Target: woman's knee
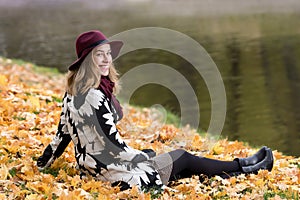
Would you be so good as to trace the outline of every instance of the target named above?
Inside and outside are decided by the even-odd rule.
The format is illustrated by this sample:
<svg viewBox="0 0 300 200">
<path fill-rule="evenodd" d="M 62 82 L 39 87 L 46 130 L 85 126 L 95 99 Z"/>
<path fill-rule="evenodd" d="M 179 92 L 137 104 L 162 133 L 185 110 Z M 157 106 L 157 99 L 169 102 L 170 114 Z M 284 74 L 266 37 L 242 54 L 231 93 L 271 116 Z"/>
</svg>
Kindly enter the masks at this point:
<svg viewBox="0 0 300 200">
<path fill-rule="evenodd" d="M 186 150 L 182 149 L 176 149 L 176 150 L 169 152 L 169 153 L 172 158 L 173 162 L 177 160 L 183 156 L 187 156 L 187 154 L 189 154 Z"/>
</svg>

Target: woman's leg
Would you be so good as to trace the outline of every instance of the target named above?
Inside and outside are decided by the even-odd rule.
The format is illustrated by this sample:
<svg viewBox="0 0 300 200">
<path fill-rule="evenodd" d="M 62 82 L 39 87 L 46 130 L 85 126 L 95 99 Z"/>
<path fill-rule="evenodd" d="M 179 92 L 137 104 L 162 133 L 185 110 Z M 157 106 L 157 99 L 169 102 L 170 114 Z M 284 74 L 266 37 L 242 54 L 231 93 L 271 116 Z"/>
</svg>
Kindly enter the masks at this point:
<svg viewBox="0 0 300 200">
<path fill-rule="evenodd" d="M 180 149 L 173 151 L 169 152 L 170 155 L 173 161 L 173 168 L 171 174 L 171 179 L 182 178 L 187 177 L 193 175 L 197 175 L 204 174 L 208 176 L 219 175 L 233 172 L 237 172 L 241 171 L 240 168 L 239 163 L 236 161 L 223 161 L 211 159 L 203 157 L 195 156 L 182 149 Z"/>
</svg>

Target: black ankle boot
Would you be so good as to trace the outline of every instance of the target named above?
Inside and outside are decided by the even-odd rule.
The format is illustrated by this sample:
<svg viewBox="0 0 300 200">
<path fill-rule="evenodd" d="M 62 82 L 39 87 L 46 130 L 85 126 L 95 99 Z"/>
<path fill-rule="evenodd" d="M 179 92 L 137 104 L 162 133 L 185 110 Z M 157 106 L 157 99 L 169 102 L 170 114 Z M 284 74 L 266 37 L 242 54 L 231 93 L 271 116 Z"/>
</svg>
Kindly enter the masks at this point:
<svg viewBox="0 0 300 200">
<path fill-rule="evenodd" d="M 252 165 L 253 165 L 259 162 L 264 159 L 266 155 L 266 150 L 269 149 L 265 146 L 263 146 L 258 152 L 251 156 L 246 158 L 235 158 L 234 160 L 238 162 L 241 168 L 242 167 Z"/>
<path fill-rule="evenodd" d="M 272 150 L 268 148 L 266 150 L 266 154 L 265 158 L 261 161 L 253 165 L 246 166 L 242 166 L 241 168 L 242 172 L 246 173 L 247 174 L 252 173 L 257 174 L 260 169 L 264 169 L 270 171 L 272 170 L 273 166 L 274 159 L 273 158 Z"/>
</svg>

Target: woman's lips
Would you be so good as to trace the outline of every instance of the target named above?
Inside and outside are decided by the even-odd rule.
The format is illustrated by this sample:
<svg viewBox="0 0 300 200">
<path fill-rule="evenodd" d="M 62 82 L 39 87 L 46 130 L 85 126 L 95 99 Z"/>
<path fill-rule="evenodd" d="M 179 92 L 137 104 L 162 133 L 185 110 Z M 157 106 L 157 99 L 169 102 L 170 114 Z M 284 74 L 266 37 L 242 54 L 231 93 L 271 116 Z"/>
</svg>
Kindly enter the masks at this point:
<svg viewBox="0 0 300 200">
<path fill-rule="evenodd" d="M 105 66 L 107 65 L 103 66 L 99 66 L 101 71 L 104 72 L 108 71 L 109 70 L 109 66 Z"/>
<path fill-rule="evenodd" d="M 101 68 L 99 69 L 108 69 L 109 67 L 110 66 L 104 65 L 100 66 L 102 65 L 98 66 Z"/>
</svg>

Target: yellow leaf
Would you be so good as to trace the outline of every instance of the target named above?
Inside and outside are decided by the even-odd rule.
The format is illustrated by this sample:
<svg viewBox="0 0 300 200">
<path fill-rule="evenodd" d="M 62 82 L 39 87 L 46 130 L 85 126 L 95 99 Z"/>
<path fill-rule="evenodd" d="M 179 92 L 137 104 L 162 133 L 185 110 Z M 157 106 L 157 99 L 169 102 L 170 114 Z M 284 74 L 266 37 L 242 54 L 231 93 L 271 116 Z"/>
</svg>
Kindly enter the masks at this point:
<svg viewBox="0 0 300 200">
<path fill-rule="evenodd" d="M 0 199 L 6 199 L 6 194 L 0 193 Z"/>
<path fill-rule="evenodd" d="M 72 177 L 71 184 L 72 186 L 76 187 L 81 181 L 80 177 L 77 175 L 73 178 Z"/>
<path fill-rule="evenodd" d="M 17 186 L 15 184 L 11 184 L 9 187 L 9 188 L 12 192 L 16 194 L 16 193 L 20 192 L 21 189 Z"/>
<path fill-rule="evenodd" d="M 0 74 L 0 87 L 5 86 L 8 84 L 8 81 L 5 75 Z"/>
<path fill-rule="evenodd" d="M 47 184 L 42 182 L 27 182 L 26 187 L 27 187 L 39 193 L 46 194 L 50 194 L 52 190 L 52 187 L 51 189 L 50 185 Z"/>
<path fill-rule="evenodd" d="M 98 195 L 98 200 L 110 200 L 110 197 L 107 195 L 105 195 L 101 193 Z"/>
<path fill-rule="evenodd" d="M 30 163 L 26 163 L 21 169 L 21 172 L 25 175 L 22 177 L 26 180 L 29 180 L 30 181 L 34 179 L 34 174 L 35 176 L 34 171 L 34 169 L 32 167 Z"/>
<path fill-rule="evenodd" d="M 137 187 L 136 186 L 132 187 L 132 188 L 130 192 L 133 197 L 138 197 L 139 196 L 139 192 Z"/>
<path fill-rule="evenodd" d="M 195 150 L 201 150 L 203 145 L 203 141 L 204 142 L 200 135 L 199 134 L 195 134 L 197 135 L 194 135 L 192 142 L 192 149 Z"/>
<path fill-rule="evenodd" d="M 68 199 L 81 200 L 83 200 L 88 199 L 88 198 L 90 194 L 83 190 L 84 189 L 78 188 L 71 192 L 69 192 Z"/>
<path fill-rule="evenodd" d="M 39 98 L 33 96 L 29 96 L 29 100 L 31 105 L 31 111 L 40 111 L 40 103 Z"/>
<path fill-rule="evenodd" d="M 59 200 L 69 200 L 70 199 L 68 193 L 67 189 L 66 191 L 62 191 L 61 195 L 59 196 Z"/>
<path fill-rule="evenodd" d="M 264 180 L 262 179 L 258 179 L 255 181 L 255 185 L 259 187 L 263 187 L 264 185 Z"/>
<path fill-rule="evenodd" d="M 44 183 L 48 184 L 52 184 L 54 180 L 54 177 L 52 175 L 48 174 L 42 174 L 41 181 Z"/>
<path fill-rule="evenodd" d="M 213 148 L 213 150 L 214 154 L 219 155 L 223 152 L 224 152 L 224 147 L 220 146 L 220 145 L 218 142 Z"/>
<path fill-rule="evenodd" d="M 9 172 L 8 171 L 8 167 L 7 169 L 6 165 L 2 164 L 0 167 L 0 180 L 6 180 L 8 176 Z"/>
<path fill-rule="evenodd" d="M 68 180 L 68 176 L 66 172 L 64 171 L 66 170 L 61 169 L 60 168 L 59 173 L 57 177 L 57 179 L 65 182 Z"/>
<path fill-rule="evenodd" d="M 148 120 L 142 119 L 140 119 L 137 124 L 138 127 L 141 128 L 146 128 L 150 126 L 151 125 L 151 121 L 147 119 Z"/>
<path fill-rule="evenodd" d="M 29 194 L 31 195 L 27 195 L 25 199 L 26 200 L 34 200 L 38 199 L 38 194 Z"/>
<path fill-rule="evenodd" d="M 230 177 L 229 181 L 231 185 L 235 185 L 237 180 L 236 177 Z"/>
</svg>

